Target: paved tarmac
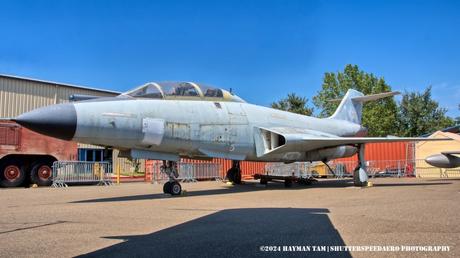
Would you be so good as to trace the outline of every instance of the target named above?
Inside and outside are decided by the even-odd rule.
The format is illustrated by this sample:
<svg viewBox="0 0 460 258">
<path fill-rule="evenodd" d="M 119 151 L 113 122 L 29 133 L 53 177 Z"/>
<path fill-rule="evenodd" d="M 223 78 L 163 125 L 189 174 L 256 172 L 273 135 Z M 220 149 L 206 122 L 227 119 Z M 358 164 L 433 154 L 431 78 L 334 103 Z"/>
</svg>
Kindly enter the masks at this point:
<svg viewBox="0 0 460 258">
<path fill-rule="evenodd" d="M 325 180 L 310 186 L 296 186 L 287 190 L 282 184 L 270 183 L 267 188 L 260 187 L 254 182 L 238 186 L 229 186 L 219 182 L 203 182 L 182 184 L 187 191 L 186 196 L 172 197 L 162 194 L 162 186 L 145 183 L 127 183 L 113 187 L 90 186 L 76 186 L 65 189 L 43 188 L 0 189 L 0 257 L 38 257 L 51 256 L 68 257 L 82 255 L 92 257 L 186 257 L 307 256 L 340 256 L 345 257 L 400 256 L 445 256 L 460 257 L 460 179 L 433 180 L 382 178 L 372 180 L 376 186 L 369 188 L 354 188 L 349 180 Z M 449 252 L 388 252 L 349 251 L 335 252 L 331 248 L 345 246 L 449 246 Z M 304 248 L 299 251 L 269 252 L 269 248 Z M 323 246 L 330 252 L 312 250 Z"/>
</svg>

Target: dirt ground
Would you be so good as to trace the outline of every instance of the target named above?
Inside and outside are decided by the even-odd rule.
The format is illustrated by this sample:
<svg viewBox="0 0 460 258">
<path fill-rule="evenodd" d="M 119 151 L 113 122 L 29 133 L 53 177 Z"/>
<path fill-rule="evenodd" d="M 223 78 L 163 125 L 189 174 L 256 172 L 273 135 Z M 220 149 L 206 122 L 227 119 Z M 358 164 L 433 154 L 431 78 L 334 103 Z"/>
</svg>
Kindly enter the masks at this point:
<svg viewBox="0 0 460 258">
<path fill-rule="evenodd" d="M 131 257 L 140 256 L 161 257 L 272 256 L 355 256 L 359 257 L 380 256 L 460 256 L 460 179 L 423 180 L 412 178 L 382 178 L 373 180 L 374 188 L 353 188 L 351 180 L 324 180 L 309 186 L 295 185 L 291 188 L 284 188 L 283 184 L 270 183 L 267 188 L 252 182 L 232 187 L 221 182 L 184 183 L 185 196 L 171 197 L 162 193 L 162 185 L 154 185 L 147 183 L 128 183 L 108 187 L 98 186 L 76 186 L 65 189 L 43 188 L 0 189 L 0 256 L 5 257 L 57 256 L 66 257 L 82 255 L 89 256 Z M 371 246 L 409 248 L 408 246 L 448 246 L 448 252 L 401 251 L 336 251 L 337 245 L 362 248 Z M 304 248 L 293 252 L 291 248 Z"/>
</svg>

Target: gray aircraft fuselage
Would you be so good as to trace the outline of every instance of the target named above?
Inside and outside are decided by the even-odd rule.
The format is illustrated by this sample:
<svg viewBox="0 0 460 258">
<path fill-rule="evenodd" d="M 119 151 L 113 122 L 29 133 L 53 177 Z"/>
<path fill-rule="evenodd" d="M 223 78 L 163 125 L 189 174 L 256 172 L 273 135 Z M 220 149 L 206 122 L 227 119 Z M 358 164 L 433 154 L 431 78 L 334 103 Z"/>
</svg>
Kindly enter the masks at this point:
<svg viewBox="0 0 460 258">
<path fill-rule="evenodd" d="M 72 139 L 79 142 L 107 146 L 111 146 L 124 150 L 133 149 L 146 150 L 161 153 L 177 153 L 183 157 L 191 157 L 212 156 L 240 160 L 267 161 L 291 161 L 283 155 L 257 157 L 254 136 L 256 128 L 291 127 L 307 130 L 321 131 L 324 135 L 345 136 L 353 136 L 363 130 L 362 126 L 347 121 L 315 118 L 241 102 L 225 102 L 182 100 L 171 100 L 155 99 L 145 100 L 141 99 L 133 100 L 127 100 L 78 102 L 70 105 L 74 105 L 78 122 Z M 304 153 L 296 154 L 296 160 L 308 160 Z M 148 127 L 161 132 L 149 132 Z M 164 130 L 162 134 L 160 127 L 162 123 Z"/>
</svg>

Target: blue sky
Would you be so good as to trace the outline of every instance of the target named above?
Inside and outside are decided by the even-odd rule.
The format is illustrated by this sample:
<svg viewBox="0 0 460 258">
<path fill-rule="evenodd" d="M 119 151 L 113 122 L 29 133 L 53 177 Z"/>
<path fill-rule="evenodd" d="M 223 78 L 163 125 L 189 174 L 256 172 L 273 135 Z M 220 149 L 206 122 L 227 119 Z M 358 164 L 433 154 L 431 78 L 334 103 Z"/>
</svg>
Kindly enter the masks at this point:
<svg viewBox="0 0 460 258">
<path fill-rule="evenodd" d="M 249 102 L 266 105 L 285 96 L 289 91 L 311 98 L 320 88 L 324 72 L 342 70 L 347 63 L 359 65 L 361 69 L 383 77 L 396 90 L 423 90 L 429 85 L 433 85 L 433 96 L 443 107 L 448 108 L 450 116 L 460 116 L 457 106 L 460 102 L 460 1 L 209 1 L 18 1 L 0 1 L 0 73 L 123 91 L 150 81 L 196 81 L 232 89 Z"/>
</svg>

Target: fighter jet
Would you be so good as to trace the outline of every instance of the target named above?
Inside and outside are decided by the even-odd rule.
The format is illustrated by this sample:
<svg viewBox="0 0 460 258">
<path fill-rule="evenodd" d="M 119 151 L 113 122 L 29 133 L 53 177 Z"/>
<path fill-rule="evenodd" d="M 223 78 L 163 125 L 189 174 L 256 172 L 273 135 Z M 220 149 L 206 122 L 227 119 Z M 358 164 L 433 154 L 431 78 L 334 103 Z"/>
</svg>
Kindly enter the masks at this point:
<svg viewBox="0 0 460 258">
<path fill-rule="evenodd" d="M 460 151 L 446 151 L 439 154 L 431 155 L 424 160 L 429 164 L 435 167 L 442 168 L 453 168 L 460 167 L 460 157 L 454 155 L 460 155 Z"/>
<path fill-rule="evenodd" d="M 301 115 L 247 103 L 242 98 L 225 90 L 191 82 L 171 82 L 159 83 L 151 82 L 112 98 L 77 97 L 80 101 L 43 107 L 23 114 L 12 120 L 36 132 L 62 139 L 119 149 L 122 156 L 133 158 L 163 160 L 162 171 L 168 175 L 170 180 L 164 185 L 164 192 L 176 195 L 181 193 L 181 186 L 177 180 L 177 161 L 182 157 L 197 159 L 224 158 L 233 160 L 233 165 L 227 172 L 227 178 L 231 181 L 237 183 L 241 182 L 241 171 L 239 163 L 244 160 L 271 162 L 320 161 L 326 162 L 332 159 L 351 156 L 358 152 L 359 164 L 354 173 L 354 183 L 358 186 L 366 185 L 368 178 L 365 170 L 364 143 L 382 142 L 440 140 L 446 139 L 379 137 L 363 137 L 367 130 L 361 124 L 363 103 L 395 95 L 399 92 L 389 92 L 365 96 L 356 90 L 350 89 L 343 98 L 334 114 L 330 117 L 323 119 Z"/>
</svg>

